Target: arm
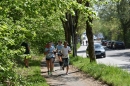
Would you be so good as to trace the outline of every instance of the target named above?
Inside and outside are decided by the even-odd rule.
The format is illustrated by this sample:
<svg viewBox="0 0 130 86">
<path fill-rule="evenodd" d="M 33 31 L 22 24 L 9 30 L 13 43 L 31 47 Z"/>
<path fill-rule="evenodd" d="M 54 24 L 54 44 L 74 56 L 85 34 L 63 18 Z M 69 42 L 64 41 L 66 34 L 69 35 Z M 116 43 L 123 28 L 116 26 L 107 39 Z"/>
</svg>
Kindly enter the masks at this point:
<svg viewBox="0 0 130 86">
<path fill-rule="evenodd" d="M 71 51 L 68 51 L 69 54 L 71 54 Z"/>
<path fill-rule="evenodd" d="M 71 50 L 69 46 L 68 49 L 68 54 L 71 54 Z"/>
<path fill-rule="evenodd" d="M 45 54 L 46 56 L 49 52 L 49 49 L 45 48 L 44 56 Z"/>
<path fill-rule="evenodd" d="M 58 53 L 58 49 L 56 45 L 56 53 Z"/>
</svg>

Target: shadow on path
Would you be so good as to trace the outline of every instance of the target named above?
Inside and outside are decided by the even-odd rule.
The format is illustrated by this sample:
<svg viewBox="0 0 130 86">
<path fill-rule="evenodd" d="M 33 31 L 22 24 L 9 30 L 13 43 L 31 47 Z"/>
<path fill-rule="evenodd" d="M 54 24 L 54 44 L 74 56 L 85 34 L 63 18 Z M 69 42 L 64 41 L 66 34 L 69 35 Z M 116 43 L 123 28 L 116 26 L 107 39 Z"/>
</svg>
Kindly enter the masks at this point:
<svg viewBox="0 0 130 86">
<path fill-rule="evenodd" d="M 83 51 L 77 51 L 77 53 L 86 53 L 86 50 L 81 50 Z"/>
<path fill-rule="evenodd" d="M 106 85 L 105 85 L 91 77 L 86 74 L 81 72 L 81 71 L 77 69 L 72 66 L 70 66 L 69 72 L 67 76 L 66 73 L 66 68 L 65 70 L 61 70 L 59 66 L 59 62 L 57 61 L 55 61 L 54 66 L 55 64 L 54 69 L 56 71 L 52 72 L 53 76 L 52 74 L 51 76 L 47 74 L 47 72 L 46 63 L 44 59 L 41 63 L 41 74 L 46 80 L 49 85 L 50 86 L 108 86 Z"/>
</svg>

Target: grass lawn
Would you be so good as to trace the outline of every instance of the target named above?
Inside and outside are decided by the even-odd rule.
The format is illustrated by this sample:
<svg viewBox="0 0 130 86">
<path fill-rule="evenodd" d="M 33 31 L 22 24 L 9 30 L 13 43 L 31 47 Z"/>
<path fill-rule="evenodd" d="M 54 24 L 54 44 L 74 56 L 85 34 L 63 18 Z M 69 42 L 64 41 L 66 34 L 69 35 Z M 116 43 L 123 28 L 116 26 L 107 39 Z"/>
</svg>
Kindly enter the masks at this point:
<svg viewBox="0 0 130 86">
<path fill-rule="evenodd" d="M 20 84 L 23 84 L 20 86 L 49 86 L 46 82 L 46 81 L 42 75 L 41 74 L 41 68 L 40 64 L 41 66 L 41 61 L 43 58 L 43 56 L 33 56 L 33 58 L 31 58 L 29 63 L 29 67 L 27 68 L 23 66 L 22 60 L 21 58 L 21 63 L 20 61 L 21 65 L 19 64 L 18 63 L 18 67 L 15 69 L 18 74 L 22 77 L 20 81 L 19 79 Z"/>
<path fill-rule="evenodd" d="M 71 55 L 70 62 L 70 63 L 84 72 L 88 74 L 89 74 L 96 79 L 104 82 L 105 83 L 106 83 L 111 86 L 130 86 L 130 75 L 127 71 L 123 71 L 122 69 L 115 67 L 111 66 L 107 66 L 103 64 L 90 63 L 90 62 L 89 58 L 76 57 L 72 57 Z"/>
</svg>

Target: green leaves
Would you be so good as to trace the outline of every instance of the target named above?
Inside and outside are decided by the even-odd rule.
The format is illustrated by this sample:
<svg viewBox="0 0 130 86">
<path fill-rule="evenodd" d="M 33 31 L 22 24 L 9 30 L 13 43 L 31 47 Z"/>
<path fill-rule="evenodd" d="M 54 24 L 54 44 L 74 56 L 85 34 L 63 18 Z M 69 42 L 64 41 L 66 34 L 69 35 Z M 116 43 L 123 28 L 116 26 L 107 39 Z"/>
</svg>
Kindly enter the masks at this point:
<svg viewBox="0 0 130 86">
<path fill-rule="evenodd" d="M 65 13 L 68 13 L 74 16 L 76 15 L 75 11 L 77 11 L 82 17 L 81 21 L 85 20 L 86 21 L 88 16 L 90 16 L 94 18 L 95 14 L 94 10 L 90 7 L 86 7 L 85 4 L 85 0 L 81 3 L 78 3 L 77 0 L 52 0 L 54 1 L 48 0 L 12 0 L 4 1 L 4 0 L 0 2 L 0 48 L 0 58 L 4 58 L 0 60 L 2 62 L 2 66 L 4 64 L 15 64 L 15 62 L 13 62 L 15 57 L 20 54 L 20 56 L 23 52 L 20 45 L 23 40 L 25 39 L 29 39 L 29 43 L 31 44 L 31 50 L 36 50 L 33 52 L 35 52 L 39 51 L 43 53 L 43 50 L 46 43 L 50 41 L 56 42 L 59 40 L 65 40 L 64 30 L 62 24 L 61 20 L 62 18 L 65 22 L 68 21 L 65 15 Z M 8 65 L 6 65 L 2 68 L 9 69 L 13 68 L 13 66 L 8 67 Z M 9 70 L 4 70 L 7 72 L 9 72 Z M 84 22 L 82 26 L 86 26 L 84 24 Z M 3 73 L 2 78 L 4 75 Z M 12 77 L 14 76 L 9 75 Z M 91 2 L 92 4 L 91 0 L 89 0 Z M 5 78 L 8 79 L 8 77 Z"/>
</svg>

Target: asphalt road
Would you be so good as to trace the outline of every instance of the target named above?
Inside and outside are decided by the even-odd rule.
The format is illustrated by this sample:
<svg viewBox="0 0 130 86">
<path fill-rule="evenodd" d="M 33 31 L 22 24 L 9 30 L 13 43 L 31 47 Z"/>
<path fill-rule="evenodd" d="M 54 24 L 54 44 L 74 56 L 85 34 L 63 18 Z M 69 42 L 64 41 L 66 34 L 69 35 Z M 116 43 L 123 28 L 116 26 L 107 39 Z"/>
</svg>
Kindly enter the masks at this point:
<svg viewBox="0 0 130 86">
<path fill-rule="evenodd" d="M 123 61 L 130 62 L 130 49 L 115 49 L 117 50 L 106 48 L 105 46 L 106 52 L 106 57 L 107 57 L 119 60 Z"/>
<path fill-rule="evenodd" d="M 97 63 L 101 64 L 99 63 L 104 64 L 114 66 L 120 67 L 121 68 L 129 72 L 130 72 L 130 49 L 123 49 L 117 50 L 119 49 L 113 50 L 114 49 L 109 49 L 104 46 L 104 47 L 106 50 L 106 57 L 104 58 L 100 58 L 96 59 Z M 85 53 L 87 46 L 85 45 L 80 45 L 82 46 L 78 49 L 77 54 L 79 56 L 83 56 L 81 57 L 86 58 L 86 51 Z M 100 41 L 96 41 L 94 42 L 99 42 L 100 44 Z"/>
<path fill-rule="evenodd" d="M 106 56 L 107 58 L 111 58 L 123 61 L 130 62 L 130 49 L 113 49 L 107 48 L 105 45 L 104 47 L 106 51 Z M 96 42 L 101 43 L 100 39 L 99 41 L 93 41 Z"/>
</svg>

